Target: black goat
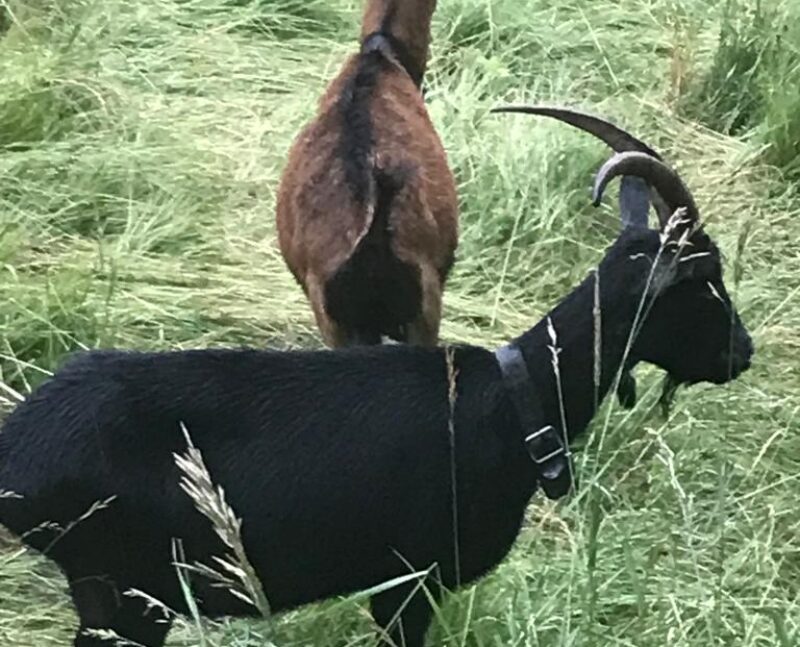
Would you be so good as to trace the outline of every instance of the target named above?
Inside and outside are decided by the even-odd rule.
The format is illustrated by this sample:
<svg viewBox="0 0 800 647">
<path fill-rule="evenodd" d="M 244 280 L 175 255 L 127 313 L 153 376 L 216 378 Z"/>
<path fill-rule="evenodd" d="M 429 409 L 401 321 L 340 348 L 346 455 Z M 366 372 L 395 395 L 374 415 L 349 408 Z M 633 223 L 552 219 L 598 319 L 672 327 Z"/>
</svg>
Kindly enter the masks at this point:
<svg viewBox="0 0 800 647">
<path fill-rule="evenodd" d="M 129 588 L 141 589 L 177 610 L 186 610 L 172 563 L 171 538 L 181 538 L 187 562 L 206 562 L 225 548 L 180 488 L 172 454 L 186 449 L 179 423 L 184 422 L 243 523 L 243 542 L 275 611 L 366 588 L 414 570 L 431 570 L 425 583 L 431 596 L 480 577 L 503 560 L 519 532 L 525 508 L 540 483 L 550 496 L 560 496 L 569 484 L 560 437 L 573 438 L 584 430 L 621 369 L 642 361 L 654 362 L 682 383 L 729 381 L 748 367 L 753 348 L 723 286 L 718 249 L 697 225 L 693 199 L 676 174 L 654 157 L 639 153 L 615 155 L 598 176 L 597 197 L 612 177 L 622 173 L 646 179 L 671 211 L 687 208 L 690 254 L 646 226 L 648 196 L 635 183 L 624 190 L 629 222 L 599 264 L 599 304 L 602 314 L 599 384 L 595 385 L 595 274 L 591 275 L 542 321 L 497 354 L 470 345 L 452 349 L 457 389 L 453 408 L 454 448 L 448 430 L 451 413 L 446 349 L 399 346 L 308 352 L 218 350 L 165 353 L 92 352 L 75 358 L 10 416 L 0 437 L 0 489 L 15 492 L 24 498 L 0 500 L 0 522 L 58 563 L 65 573 L 81 621 L 76 646 L 104 645 L 82 631 L 105 626 L 144 646 L 162 646 L 169 625 L 146 615 L 143 601 L 122 594 Z M 372 616 L 387 633 L 386 644 L 421 647 L 432 614 L 426 594 L 407 583 L 372 596 Z M 198 580 L 194 584 L 201 611 L 211 616 L 251 614 L 254 610 L 225 591 Z M 558 331 L 563 419 L 551 359 L 549 323 Z M 95 501 L 116 498 L 60 537 L 47 520 L 64 526 L 82 515 Z M 626 349 L 642 301 L 647 306 L 627 356 Z M 674 235 L 688 230 L 670 225 Z"/>
</svg>

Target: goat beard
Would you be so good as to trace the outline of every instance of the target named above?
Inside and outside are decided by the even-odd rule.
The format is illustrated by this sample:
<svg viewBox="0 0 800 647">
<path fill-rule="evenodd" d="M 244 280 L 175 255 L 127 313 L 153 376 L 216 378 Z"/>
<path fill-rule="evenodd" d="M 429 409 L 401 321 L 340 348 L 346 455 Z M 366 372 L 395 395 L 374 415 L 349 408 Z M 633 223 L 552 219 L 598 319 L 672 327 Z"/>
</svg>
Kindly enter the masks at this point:
<svg viewBox="0 0 800 647">
<path fill-rule="evenodd" d="M 616 391 L 617 398 L 621 406 L 626 409 L 631 409 L 635 407 L 637 400 L 637 388 L 636 381 L 631 372 L 632 369 L 626 369 L 620 376 Z M 676 396 L 677 390 L 681 382 L 669 373 L 666 373 L 662 383 L 662 391 L 658 403 L 661 409 L 664 418 L 668 418 Z"/>
</svg>

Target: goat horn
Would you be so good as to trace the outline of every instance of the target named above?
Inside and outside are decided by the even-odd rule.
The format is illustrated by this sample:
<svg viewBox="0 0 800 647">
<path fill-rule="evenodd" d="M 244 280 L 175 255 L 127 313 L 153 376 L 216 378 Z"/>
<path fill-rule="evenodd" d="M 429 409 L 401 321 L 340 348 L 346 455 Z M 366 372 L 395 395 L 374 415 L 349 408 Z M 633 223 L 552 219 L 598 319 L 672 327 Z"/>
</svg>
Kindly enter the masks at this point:
<svg viewBox="0 0 800 647">
<path fill-rule="evenodd" d="M 675 171 L 661 161 L 645 153 L 629 151 L 616 154 L 605 163 L 596 176 L 593 192 L 594 205 L 598 207 L 606 187 L 611 180 L 620 175 L 630 175 L 640 177 L 654 187 L 669 209 L 669 213 L 665 217 L 660 211 L 659 216 L 662 228 L 666 225 L 668 219 L 679 207 L 685 207 L 688 219 L 692 222 L 696 222 L 698 218 L 698 211 L 694 200 L 688 188 Z"/>
<path fill-rule="evenodd" d="M 531 105 L 511 105 L 497 107 L 490 110 L 491 113 L 517 113 L 538 115 L 551 117 L 571 125 L 597 137 L 603 141 L 616 152 L 639 151 L 661 160 L 661 156 L 646 144 L 623 129 L 602 118 L 581 111 L 565 108 Z"/>
<path fill-rule="evenodd" d="M 651 156 L 658 160 L 662 160 L 661 155 L 645 143 L 625 130 L 602 118 L 585 112 L 567 108 L 552 107 L 535 105 L 509 105 L 491 109 L 490 113 L 516 113 L 537 115 L 551 117 L 580 129 L 600 139 L 617 153 L 628 152 L 640 152 Z M 673 211 L 666 205 L 663 198 L 657 192 L 652 195 L 653 203 L 660 221 L 664 222 L 670 217 Z"/>
</svg>

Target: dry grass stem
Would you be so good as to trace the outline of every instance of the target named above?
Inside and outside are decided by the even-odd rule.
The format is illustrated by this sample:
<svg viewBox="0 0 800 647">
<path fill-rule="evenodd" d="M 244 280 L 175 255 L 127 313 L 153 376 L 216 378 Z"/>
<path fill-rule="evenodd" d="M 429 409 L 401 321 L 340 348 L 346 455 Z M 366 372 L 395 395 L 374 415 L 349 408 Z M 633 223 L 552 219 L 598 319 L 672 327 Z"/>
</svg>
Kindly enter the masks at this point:
<svg viewBox="0 0 800 647">
<path fill-rule="evenodd" d="M 556 381 L 556 385 L 558 396 L 561 424 L 566 453 L 570 456 L 569 438 L 561 378 L 559 361 L 559 357 L 561 350 L 558 346 L 557 332 L 550 318 L 548 318 L 548 333 L 551 342 L 548 347 L 551 353 L 551 363 Z"/>
<path fill-rule="evenodd" d="M 2 381 L 0 381 L 0 391 L 4 392 L 12 398 L 14 402 L 18 403 L 25 401 L 25 397 L 20 393 Z"/>
<path fill-rule="evenodd" d="M 448 399 L 449 407 L 448 426 L 450 457 L 450 475 L 451 487 L 453 544 L 456 586 L 460 587 L 461 583 L 460 552 L 459 517 L 458 512 L 456 448 L 455 417 L 455 410 L 457 395 L 457 382 L 458 370 L 455 366 L 455 350 L 448 345 L 445 349 L 448 385 Z"/>
<path fill-rule="evenodd" d="M 269 603 L 259 578 L 248 558 L 242 542 L 241 529 L 242 524 L 226 501 L 224 490 L 221 486 L 215 486 L 203 460 L 200 450 L 195 447 L 185 426 L 181 422 L 181 427 L 186 438 L 188 448 L 185 455 L 173 455 L 176 464 L 183 474 L 180 486 L 193 501 L 195 506 L 211 523 L 216 533 L 226 546 L 231 549 L 232 555 L 213 558 L 220 571 L 207 565 L 197 564 L 191 566 L 195 571 L 226 587 L 231 594 L 257 609 L 265 619 L 271 615 Z"/>
</svg>

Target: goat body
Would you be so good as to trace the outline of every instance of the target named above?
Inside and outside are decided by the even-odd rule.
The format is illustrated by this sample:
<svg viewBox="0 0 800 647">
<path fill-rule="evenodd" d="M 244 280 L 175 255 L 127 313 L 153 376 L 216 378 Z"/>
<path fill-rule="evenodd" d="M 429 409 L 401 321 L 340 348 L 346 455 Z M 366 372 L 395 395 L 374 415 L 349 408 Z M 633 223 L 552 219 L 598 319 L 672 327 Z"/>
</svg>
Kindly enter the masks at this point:
<svg viewBox="0 0 800 647">
<path fill-rule="evenodd" d="M 279 190 L 276 214 L 280 248 L 290 269 L 307 294 L 325 342 L 332 346 L 380 342 L 383 335 L 404 341 L 434 346 L 438 338 L 442 290 L 453 261 L 458 235 L 456 189 L 443 146 L 427 114 L 419 87 L 427 59 L 434 0 L 370 0 L 364 12 L 361 52 L 350 58 L 322 98 L 316 118 L 299 135 L 291 149 Z"/>
<path fill-rule="evenodd" d="M 523 439 L 532 430 L 523 429 L 493 353 L 468 345 L 454 350 L 457 389 L 453 410 L 454 450 L 449 439 L 450 403 L 446 350 L 400 346 L 322 352 L 198 351 L 158 354 L 91 352 L 72 361 L 16 409 L 0 435 L 0 488 L 24 497 L 0 499 L 0 522 L 58 563 L 66 575 L 81 623 L 76 646 L 101 646 L 81 630 L 106 626 L 128 639 L 149 647 L 162 645 L 169 626 L 143 614 L 144 602 L 121 594 L 134 587 L 179 610 L 186 610 L 172 563 L 171 539 L 181 538 L 187 562 L 208 562 L 226 549 L 180 488 L 173 454 L 186 448 L 179 423 L 184 423 L 242 523 L 244 546 L 274 608 L 280 610 L 372 586 L 413 571 L 430 572 L 424 582 L 434 599 L 445 589 L 473 581 L 503 560 L 518 533 L 526 506 L 539 481 Z M 621 371 L 629 372 L 640 361 L 649 361 L 668 371 L 676 383 L 730 381 L 749 366 L 753 346 L 724 289 L 718 249 L 701 229 L 685 232 L 693 253 L 680 260 L 667 222 L 663 232 L 646 228 L 646 213 L 628 213 L 626 226 L 594 272 L 543 320 L 516 340 L 541 409 L 535 415 L 570 440 L 583 431 Z M 372 596 L 372 614 L 393 644 L 421 647 L 432 613 L 427 594 L 410 582 Z M 644 153 L 626 152 L 602 168 L 597 194 L 621 168 L 651 181 L 667 206 L 692 197 L 674 172 Z M 239 599 L 196 578 L 194 588 L 204 614 L 245 615 L 252 610 Z M 559 383 L 552 368 L 550 325 L 558 334 Z M 108 505 L 71 527 L 95 503 L 113 498 Z M 630 210 L 648 208 L 647 200 L 624 200 Z M 49 521 L 70 529 L 63 536 Z"/>
<path fill-rule="evenodd" d="M 523 443 L 524 436 L 492 353 L 476 347 L 456 348 L 457 396 L 454 413 L 458 532 L 452 528 L 447 371 L 444 350 L 398 346 L 325 352 L 195 351 L 160 354 L 94 352 L 77 357 L 11 414 L 0 437 L 0 487 L 24 498 L 0 500 L 0 521 L 36 549 L 44 551 L 61 566 L 69 581 L 83 628 L 106 626 L 143 645 L 161 645 L 168 626 L 142 617 L 142 604 L 119 594 L 130 588 L 142 590 L 179 610 L 185 609 L 172 565 L 170 538 L 182 538 L 187 561 L 208 561 L 225 550 L 179 486 L 173 454 L 186 449 L 179 423 L 184 423 L 243 524 L 243 542 L 274 608 L 279 610 L 364 588 L 410 572 L 437 567 L 428 584 L 432 591 L 472 581 L 499 563 L 512 545 L 538 480 Z M 606 394 L 621 363 L 648 271 L 644 263 L 629 260 L 640 253 L 654 257 L 660 244 L 657 232 L 624 232 L 600 266 L 603 331 L 600 399 Z M 594 275 L 570 295 L 547 317 L 559 333 L 561 386 L 569 437 L 582 432 L 594 413 Z M 557 389 L 551 366 L 547 321 L 543 321 L 517 340 L 542 403 L 542 418 L 562 429 Z M 411 584 L 374 596 L 372 613 L 384 628 L 402 607 L 402 626 L 389 631 L 394 641 L 421 647 L 431 611 L 423 593 L 403 609 Z M 249 608 L 226 592 L 196 583 L 201 610 L 209 615 L 248 614 Z M 63 527 L 81 516 L 95 501 L 116 498 L 58 540 L 49 526 L 26 534 L 49 520 Z M 460 582 L 456 581 L 454 541 L 458 538 Z M 630 362 L 649 352 L 634 346 Z M 76 645 L 93 645 L 89 638 L 78 638 Z"/>
<path fill-rule="evenodd" d="M 160 645 L 168 627 L 143 617 L 140 603 L 122 595 L 129 588 L 142 590 L 181 612 L 186 610 L 172 563 L 171 539 L 181 538 L 188 562 L 209 562 L 226 550 L 177 484 L 180 477 L 172 457 L 187 447 L 179 425 L 183 422 L 243 525 L 243 542 L 275 611 L 362 589 L 409 572 L 403 560 L 422 570 L 438 564 L 446 584 L 454 584 L 448 434 L 448 381 L 443 350 L 400 347 L 332 352 L 196 351 L 162 354 L 95 352 L 76 357 L 10 416 L 0 437 L 0 485 L 24 498 L 0 501 L 0 522 L 19 536 L 47 521 L 64 528 L 87 512 L 94 502 L 115 499 L 61 537 L 50 525 L 25 536 L 25 542 L 55 560 L 67 575 L 82 627 L 110 627 L 126 638 L 145 645 Z M 478 348 L 464 348 L 457 351 L 459 404 L 457 408 L 459 495 L 466 503 L 461 514 L 462 578 L 472 580 L 499 562 L 511 546 L 535 482 L 519 432 L 510 416 L 493 354 Z M 198 579 L 195 588 L 203 612 L 211 616 L 248 614 L 253 611 L 235 597 Z M 405 631 L 408 645 L 420 645 L 430 612 L 421 599 L 409 608 Z M 387 625 L 409 591 L 405 588 L 376 596 L 376 620 Z M 80 637 L 76 645 L 95 645 L 89 638 Z M 508 480 L 512 469 L 521 480 Z"/>
</svg>

